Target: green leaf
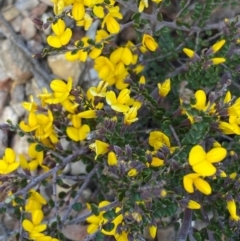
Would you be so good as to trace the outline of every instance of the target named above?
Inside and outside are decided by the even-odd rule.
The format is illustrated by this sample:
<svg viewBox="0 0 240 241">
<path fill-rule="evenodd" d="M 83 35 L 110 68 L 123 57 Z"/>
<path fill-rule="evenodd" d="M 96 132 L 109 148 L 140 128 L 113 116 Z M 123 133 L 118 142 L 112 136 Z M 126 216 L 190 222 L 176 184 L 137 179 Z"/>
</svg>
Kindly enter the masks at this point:
<svg viewBox="0 0 240 241">
<path fill-rule="evenodd" d="M 90 203 L 91 209 L 94 215 L 98 216 L 100 212 L 99 213 L 99 208 L 96 204 L 92 203 L 91 205 Z"/>
<path fill-rule="evenodd" d="M 103 233 L 99 232 L 96 234 L 95 241 L 103 241 L 105 236 L 104 235 Z"/>
<path fill-rule="evenodd" d="M 103 224 L 103 229 L 107 231 L 108 232 L 112 231 L 114 229 L 115 225 L 113 223 L 109 223 L 104 225 Z"/>
<path fill-rule="evenodd" d="M 78 212 L 82 210 L 82 203 L 78 202 L 78 203 L 73 204 L 72 208 L 73 210 Z"/>
<path fill-rule="evenodd" d="M 43 151 L 44 149 L 42 145 L 38 144 L 37 144 L 35 148 L 36 151 L 39 152 Z"/>
</svg>

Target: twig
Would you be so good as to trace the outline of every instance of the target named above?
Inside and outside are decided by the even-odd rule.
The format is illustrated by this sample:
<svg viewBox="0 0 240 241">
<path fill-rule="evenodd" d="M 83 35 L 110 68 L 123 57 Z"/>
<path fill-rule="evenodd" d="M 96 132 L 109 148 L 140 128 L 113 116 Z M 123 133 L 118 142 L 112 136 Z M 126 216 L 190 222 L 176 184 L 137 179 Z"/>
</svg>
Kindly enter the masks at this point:
<svg viewBox="0 0 240 241">
<path fill-rule="evenodd" d="M 57 228 L 60 230 L 58 219 L 58 207 L 57 192 L 57 175 L 55 172 L 53 175 L 53 184 L 52 189 L 53 193 L 54 207 L 55 215 L 57 224 Z"/>
<path fill-rule="evenodd" d="M 88 213 L 81 215 L 81 216 L 69 221 L 64 223 L 64 226 L 73 224 L 77 224 L 81 222 L 87 220 L 85 219 L 89 217 L 94 214 L 92 212 L 88 212 Z M 114 201 L 108 205 L 104 206 L 105 207 L 99 208 L 100 213 L 102 211 L 107 211 L 119 205 L 119 201 L 117 200 Z"/>
<path fill-rule="evenodd" d="M 41 76 L 42 78 L 42 83 L 38 82 L 39 87 L 46 87 L 49 85 L 49 81 L 55 77 L 47 73 L 45 69 L 44 70 L 38 61 L 38 60 L 33 58 L 32 55 L 32 54 L 27 48 L 24 42 L 21 37 L 16 34 L 9 23 L 7 22 L 1 12 L 0 13 L 0 23 L 4 28 L 2 32 L 2 34 L 20 49 L 22 50 L 22 51 L 30 61 L 31 65 L 31 71 L 38 76 Z M 39 80 L 39 78 L 36 79 Z"/>
<path fill-rule="evenodd" d="M 78 151 L 77 151 L 71 155 L 66 157 L 63 157 L 54 151 L 50 151 L 52 154 L 59 158 L 62 162 L 63 163 L 59 164 L 48 172 L 44 173 L 41 175 L 32 180 L 26 187 L 20 190 L 13 194 L 13 196 L 18 197 L 16 196 L 24 195 L 32 188 L 36 186 L 37 184 L 51 176 L 55 173 L 56 173 L 63 167 L 68 163 L 72 161 L 79 156 L 83 155 L 87 153 L 89 149 L 88 147 L 85 147 Z M 5 199 L 4 201 L 0 203 L 0 208 L 2 208 L 5 204 Z"/>
<path fill-rule="evenodd" d="M 177 142 L 178 145 L 181 149 L 181 146 L 182 148 L 181 143 L 176 132 L 175 131 L 172 125 L 169 126 L 172 133 L 174 137 Z"/>
<path fill-rule="evenodd" d="M 91 179 L 95 173 L 97 169 L 100 166 L 96 165 L 87 176 L 84 182 L 81 187 L 78 191 L 76 195 L 69 206 L 66 212 L 61 221 L 61 223 L 60 228 L 61 228 L 69 216 L 70 213 L 72 209 L 72 207 L 78 200 L 82 193 L 89 183 Z"/>
<path fill-rule="evenodd" d="M 187 239 L 187 237 L 191 228 L 192 216 L 192 210 L 188 208 L 185 208 L 183 219 L 182 221 L 182 225 L 177 236 L 176 241 L 186 241 Z"/>
</svg>

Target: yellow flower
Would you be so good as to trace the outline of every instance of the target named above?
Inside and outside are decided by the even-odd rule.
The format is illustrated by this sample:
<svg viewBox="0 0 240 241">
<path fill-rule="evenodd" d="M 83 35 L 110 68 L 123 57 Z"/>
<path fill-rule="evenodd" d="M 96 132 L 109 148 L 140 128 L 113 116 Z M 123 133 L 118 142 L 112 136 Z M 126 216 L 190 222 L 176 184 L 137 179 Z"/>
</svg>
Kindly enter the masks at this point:
<svg viewBox="0 0 240 241">
<path fill-rule="evenodd" d="M 152 131 L 151 133 L 150 131 L 149 141 L 149 145 L 155 148 L 154 149 L 154 150 L 158 150 L 160 148 L 165 145 L 166 146 L 170 148 L 170 141 L 168 137 L 163 133 L 159 131 Z"/>
<path fill-rule="evenodd" d="M 83 111 L 76 115 L 79 116 L 77 117 L 88 119 L 96 118 L 97 116 L 96 115 L 96 111 L 94 110 L 85 110 L 87 111 Z"/>
<path fill-rule="evenodd" d="M 84 62 L 87 60 L 88 52 L 83 49 L 80 49 L 76 51 L 70 51 L 66 52 L 65 56 L 68 61 L 74 61 L 78 60 Z M 83 43 L 83 48 L 89 46 L 88 39 L 89 41 L 89 37 L 86 36 L 81 39 L 81 40 Z M 77 46 L 79 41 L 78 41 L 74 44 Z"/>
<path fill-rule="evenodd" d="M 189 154 L 189 163 L 192 167 L 194 171 L 200 175 L 205 176 L 211 176 L 215 174 L 216 172 L 216 167 L 211 163 L 216 163 L 221 161 L 226 157 L 227 153 L 226 149 L 221 147 L 214 148 L 210 150 L 210 151 L 206 153 L 202 147 L 203 146 L 197 145 L 195 145 L 191 150 Z"/>
<path fill-rule="evenodd" d="M 185 175 L 183 178 L 183 183 L 185 190 L 189 193 L 193 193 L 194 191 L 194 186 L 201 192 L 206 195 L 207 195 L 211 194 L 212 190 L 210 185 L 206 181 L 201 178 L 200 179 L 200 175 L 196 173 L 192 173 Z"/>
<path fill-rule="evenodd" d="M 239 221 L 240 218 L 239 217 L 237 214 L 236 209 L 236 204 L 234 200 L 233 199 L 229 201 L 227 201 L 227 208 L 230 214 L 232 219 L 235 221 Z"/>
<path fill-rule="evenodd" d="M 145 9 L 143 8 L 148 8 L 148 0 L 141 0 L 139 4 L 138 11 L 141 12 Z"/>
<path fill-rule="evenodd" d="M 228 122 L 224 122 L 220 121 L 218 126 L 222 131 L 223 133 L 228 135 L 231 134 L 235 134 L 240 135 L 240 126 L 239 128 L 240 122 L 240 117 L 236 116 L 230 116 L 229 119 L 229 124 Z"/>
<path fill-rule="evenodd" d="M 137 121 L 138 120 L 137 116 L 137 112 L 138 108 L 136 107 L 132 107 L 125 113 L 124 114 L 124 124 L 126 125 L 130 125 L 132 123 Z"/>
<path fill-rule="evenodd" d="M 141 76 L 139 82 L 140 85 L 145 85 L 146 83 L 145 77 L 143 76 Z"/>
<path fill-rule="evenodd" d="M 195 54 L 196 53 L 192 50 L 187 48 L 184 48 L 183 51 L 189 58 L 193 58 Z"/>
<path fill-rule="evenodd" d="M 110 105 L 112 109 L 118 112 L 122 112 L 124 113 L 128 111 L 129 110 L 129 106 L 126 105 L 126 102 L 130 100 L 130 90 L 128 89 L 122 89 L 117 98 L 115 92 L 111 91 L 107 92 L 106 96 L 106 100 L 108 104 L 109 105 Z"/>
<path fill-rule="evenodd" d="M 72 32 L 70 28 L 65 29 L 66 27 L 65 23 L 63 20 L 59 19 L 58 18 L 57 22 L 52 24 L 52 29 L 55 34 L 56 35 L 51 35 L 47 37 L 47 42 L 50 46 L 55 48 L 59 48 L 69 43 L 70 40 L 72 36 Z"/>
<path fill-rule="evenodd" d="M 117 165 L 117 163 L 118 161 L 115 153 L 111 151 L 111 152 L 108 153 L 108 165 L 111 166 Z"/>
<path fill-rule="evenodd" d="M 96 4 L 93 8 L 93 13 L 99 18 L 104 18 L 104 8 L 101 6 L 96 6 Z"/>
<path fill-rule="evenodd" d="M 35 103 L 32 95 L 30 95 L 30 102 L 23 102 L 22 105 L 27 111 L 31 112 L 35 112 L 37 109 L 37 104 Z"/>
<path fill-rule="evenodd" d="M 102 155 L 108 152 L 109 150 L 109 144 L 106 143 L 99 140 L 96 140 L 95 143 L 90 144 L 89 147 L 91 150 L 95 151 L 96 154 L 95 159 L 96 160 L 99 155 Z"/>
<path fill-rule="evenodd" d="M 36 237 L 36 241 L 59 241 L 59 239 L 53 238 L 50 236 L 45 236 L 45 235 L 41 237 Z"/>
<path fill-rule="evenodd" d="M 32 221 L 26 220 L 28 219 L 24 219 L 22 225 L 24 229 L 30 233 L 39 233 L 44 231 L 47 227 L 47 225 L 45 224 L 41 224 L 42 220 L 44 216 L 42 211 L 40 210 L 36 210 L 32 212 Z"/>
<path fill-rule="evenodd" d="M 149 228 L 149 232 L 152 239 L 155 239 L 157 232 L 157 227 L 155 225 L 151 225 Z"/>
<path fill-rule="evenodd" d="M 90 127 L 86 124 L 82 125 L 81 122 L 81 118 L 77 115 L 72 115 L 71 118 L 71 122 L 73 126 L 68 126 L 66 130 L 66 132 L 69 138 L 75 141 L 81 141 L 85 139 L 90 131 Z"/>
<path fill-rule="evenodd" d="M 95 61 L 94 69 L 98 72 L 98 75 L 100 79 L 105 80 L 109 78 L 114 75 L 114 72 L 115 68 L 113 64 L 111 62 L 107 57 L 99 56 L 101 57 L 96 58 Z"/>
<path fill-rule="evenodd" d="M 56 79 L 51 81 L 50 87 L 54 92 L 52 96 L 50 98 L 46 99 L 45 100 L 46 103 L 51 104 L 55 104 L 60 103 L 67 99 L 70 94 L 70 92 L 72 89 L 72 85 L 73 81 L 71 77 L 69 77 L 67 83 L 62 80 Z"/>
<path fill-rule="evenodd" d="M 219 51 L 226 42 L 225 40 L 221 40 L 219 41 L 212 46 L 211 49 L 213 53 L 215 53 Z"/>
<path fill-rule="evenodd" d="M 46 170 L 50 169 L 46 166 L 42 164 L 44 156 L 44 155 L 43 151 L 37 152 L 36 149 L 37 143 L 31 143 L 29 146 L 28 150 L 28 154 L 31 158 L 31 161 L 27 162 L 26 158 L 22 155 L 19 155 L 20 163 L 22 168 L 28 170 L 32 171 L 36 170 L 38 166 L 40 166 Z"/>
<path fill-rule="evenodd" d="M 157 4 L 163 1 L 161 0 L 150 0 L 153 2 L 157 3 Z"/>
<path fill-rule="evenodd" d="M 105 211 L 101 211 L 98 216 L 94 215 L 91 216 L 86 219 L 87 222 L 91 224 L 87 227 L 87 231 L 90 235 L 91 234 L 95 232 L 100 228 L 102 233 L 103 233 L 106 235 L 114 235 L 116 232 L 117 226 L 121 223 L 123 219 L 123 215 L 121 214 L 119 215 L 110 222 L 114 224 L 114 228 L 110 231 L 107 231 L 101 226 L 110 221 L 103 217 Z M 98 207 L 101 208 L 106 206 L 110 204 L 111 203 L 107 201 L 103 201 L 99 203 Z M 115 210 L 115 212 L 119 212 L 120 210 L 120 208 L 118 206 Z"/>
<path fill-rule="evenodd" d="M 130 65 L 132 61 L 133 55 L 132 57 L 132 53 L 129 48 L 125 47 L 120 47 L 118 48 L 111 53 L 110 57 L 110 61 L 115 65 L 119 63 L 119 62 L 123 62 L 126 65 Z"/>
<path fill-rule="evenodd" d="M 91 16 L 88 14 L 86 12 L 82 20 L 79 21 L 75 24 L 78 26 L 83 26 L 85 31 L 87 31 L 90 27 L 92 24 L 93 20 Z"/>
<path fill-rule="evenodd" d="M 82 20 L 85 14 L 85 9 L 83 3 L 80 1 L 75 1 L 72 7 L 72 16 L 74 19 L 74 20 L 78 21 Z"/>
<path fill-rule="evenodd" d="M 5 151 L 5 156 L 4 154 L 3 159 L 0 159 L 0 174 L 6 174 L 10 173 L 14 171 L 19 167 L 20 163 L 21 162 L 16 162 L 16 155 L 12 148 L 6 148 Z"/>
<path fill-rule="evenodd" d="M 211 61 L 213 65 L 217 65 L 225 62 L 227 60 L 225 58 L 219 57 L 215 57 L 217 58 L 212 58 Z"/>
<path fill-rule="evenodd" d="M 114 6 L 116 7 L 108 7 L 108 13 L 104 18 L 104 19 L 102 23 L 102 29 L 106 23 L 107 30 L 112 34 L 117 34 L 120 30 L 120 25 L 116 20 L 115 18 L 120 19 L 122 19 L 122 14 L 118 11 L 120 10 L 119 6 Z"/>
<path fill-rule="evenodd" d="M 159 94 L 161 97 L 165 97 L 169 92 L 171 88 L 171 81 L 170 79 L 166 79 L 163 83 L 158 83 Z"/>
<path fill-rule="evenodd" d="M 45 205 L 47 202 L 43 196 L 39 193 L 33 189 L 29 191 L 30 196 L 27 200 L 26 202 L 25 209 L 27 212 L 31 212 L 31 213 L 36 210 L 41 210 L 43 205 Z"/>
<path fill-rule="evenodd" d="M 149 34 L 144 34 L 143 37 L 142 42 L 143 46 L 147 48 L 149 50 L 154 52 L 158 48 L 158 44 L 157 43 L 152 36 L 148 35 Z"/>
<path fill-rule="evenodd" d="M 161 158 L 155 157 L 153 155 L 152 160 L 152 161 L 150 165 L 154 167 L 159 167 L 163 165 L 164 165 L 164 160 L 160 159 Z"/>
<path fill-rule="evenodd" d="M 137 175 L 138 173 L 138 172 L 135 168 L 131 168 L 133 169 L 129 170 L 127 175 L 130 177 L 133 177 Z"/>
<path fill-rule="evenodd" d="M 188 203 L 187 207 L 190 209 L 200 209 L 201 207 L 201 205 L 197 202 L 192 200 L 191 199 Z"/>
</svg>

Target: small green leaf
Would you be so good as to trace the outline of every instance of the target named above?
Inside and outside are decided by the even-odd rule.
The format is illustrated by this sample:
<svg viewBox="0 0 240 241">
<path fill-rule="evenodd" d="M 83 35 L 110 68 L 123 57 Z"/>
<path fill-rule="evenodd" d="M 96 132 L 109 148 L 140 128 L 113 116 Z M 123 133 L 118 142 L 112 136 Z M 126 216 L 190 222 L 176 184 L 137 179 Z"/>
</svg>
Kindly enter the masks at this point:
<svg viewBox="0 0 240 241">
<path fill-rule="evenodd" d="M 98 216 L 100 212 L 99 213 L 99 209 L 97 205 L 93 203 L 91 205 L 90 203 L 91 209 L 94 215 Z"/>
<path fill-rule="evenodd" d="M 73 210 L 78 212 L 82 210 L 82 203 L 78 202 L 78 203 L 73 204 L 72 208 Z"/>
</svg>

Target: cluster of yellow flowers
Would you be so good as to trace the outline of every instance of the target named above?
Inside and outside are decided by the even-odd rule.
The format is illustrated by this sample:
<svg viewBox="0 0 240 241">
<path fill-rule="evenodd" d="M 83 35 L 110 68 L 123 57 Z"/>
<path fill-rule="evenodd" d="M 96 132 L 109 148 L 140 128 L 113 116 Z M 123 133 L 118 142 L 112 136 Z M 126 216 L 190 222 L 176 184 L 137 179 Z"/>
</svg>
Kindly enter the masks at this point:
<svg viewBox="0 0 240 241">
<path fill-rule="evenodd" d="M 29 194 L 29 198 L 26 200 L 25 211 L 25 212 L 31 216 L 31 220 L 27 219 L 24 219 L 22 223 L 23 228 L 29 233 L 29 238 L 35 241 L 59 241 L 59 239 L 55 238 L 50 237 L 52 236 L 47 236 L 43 233 L 47 228 L 47 224 L 43 223 L 44 213 L 43 215 L 42 206 L 46 204 L 47 204 L 47 202 L 43 196 L 38 192 L 34 190 L 30 190 Z"/>
</svg>

